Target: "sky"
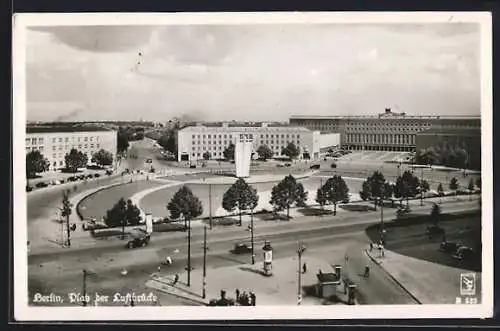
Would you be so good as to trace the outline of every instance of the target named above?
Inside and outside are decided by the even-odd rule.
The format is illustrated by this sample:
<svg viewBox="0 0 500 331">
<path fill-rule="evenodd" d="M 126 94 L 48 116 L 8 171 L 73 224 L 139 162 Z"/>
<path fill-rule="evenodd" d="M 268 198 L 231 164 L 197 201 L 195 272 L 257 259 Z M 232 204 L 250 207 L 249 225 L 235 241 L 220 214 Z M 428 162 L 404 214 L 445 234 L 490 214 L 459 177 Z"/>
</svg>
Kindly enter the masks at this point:
<svg viewBox="0 0 500 331">
<path fill-rule="evenodd" d="M 202 25 L 30 27 L 28 31 L 26 49 L 27 119 L 31 121 L 138 120 L 168 121 L 176 116 L 203 121 L 223 120 L 286 121 L 292 115 L 371 115 L 381 113 L 386 108 L 410 114 L 463 114 L 480 115 L 480 42 L 479 25 L 468 23 L 429 23 L 424 25 L 412 24 L 375 24 Z"/>
</svg>

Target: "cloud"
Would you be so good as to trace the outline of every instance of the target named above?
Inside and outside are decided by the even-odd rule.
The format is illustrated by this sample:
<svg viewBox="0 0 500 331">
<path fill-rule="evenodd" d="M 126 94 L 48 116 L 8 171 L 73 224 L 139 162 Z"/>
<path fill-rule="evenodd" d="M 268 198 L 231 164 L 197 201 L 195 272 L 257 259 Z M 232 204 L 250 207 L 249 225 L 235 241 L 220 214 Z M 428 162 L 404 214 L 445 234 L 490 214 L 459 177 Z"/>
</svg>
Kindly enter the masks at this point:
<svg viewBox="0 0 500 331">
<path fill-rule="evenodd" d="M 291 114 L 373 114 L 396 103 L 407 113 L 439 113 L 450 111 L 461 114 L 476 113 L 480 88 L 479 77 L 479 35 L 472 26 L 459 27 L 452 34 L 453 24 L 429 25 L 331 25 L 265 25 L 124 27 L 83 27 L 36 29 L 28 33 L 27 59 L 28 117 L 57 118 L 66 114 L 83 119 L 136 119 L 140 117 L 166 121 L 175 116 L 190 115 L 211 120 L 222 119 L 286 120 Z M 99 40 L 97 49 L 94 40 Z"/>
</svg>

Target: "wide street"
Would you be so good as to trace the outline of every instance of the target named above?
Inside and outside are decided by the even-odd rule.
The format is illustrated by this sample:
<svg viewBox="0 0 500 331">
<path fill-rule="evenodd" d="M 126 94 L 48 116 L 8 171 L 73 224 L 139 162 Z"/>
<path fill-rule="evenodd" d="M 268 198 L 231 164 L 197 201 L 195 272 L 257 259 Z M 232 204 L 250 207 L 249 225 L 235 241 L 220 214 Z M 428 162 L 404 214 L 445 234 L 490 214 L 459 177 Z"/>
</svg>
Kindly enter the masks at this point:
<svg viewBox="0 0 500 331">
<path fill-rule="evenodd" d="M 87 277 L 87 291 L 111 295 L 115 292 L 151 292 L 144 285 L 166 257 L 171 256 L 174 260 L 174 265 L 162 268 L 161 274 L 183 273 L 187 260 L 186 233 L 154 233 L 149 247 L 130 250 L 125 249 L 123 241 L 117 240 L 97 241 L 91 245 L 78 248 L 56 248 L 46 251 L 32 250 L 29 255 L 28 282 L 30 301 L 35 293 L 47 294 L 53 293 L 65 296 L 68 292 L 82 292 L 82 269 L 88 270 L 93 274 Z M 309 247 L 308 253 L 322 257 L 334 264 L 343 260 L 343 256 L 333 255 L 332 251 L 345 251 L 352 255 L 352 262 L 347 270 L 355 278 L 366 262 L 363 252 L 369 240 L 365 232 L 366 226 L 379 222 L 379 212 L 359 213 L 353 212 L 341 216 L 303 217 L 287 222 L 256 222 L 255 233 L 256 261 L 261 264 L 263 240 L 270 240 L 274 248 L 274 258 L 294 256 L 299 240 Z M 249 255 L 239 256 L 229 252 L 235 243 L 251 241 L 246 227 L 228 227 L 217 227 L 209 231 L 208 242 L 207 265 L 210 271 L 219 267 L 249 262 Z M 37 235 L 37 229 L 52 222 L 50 218 L 60 203 L 61 189 L 49 188 L 28 194 L 28 225 L 30 237 Z M 412 303 L 412 298 L 382 271 L 375 269 L 368 287 L 360 283 L 360 293 L 364 293 L 362 303 Z M 152 141 L 146 140 L 133 143 L 132 149 L 137 157 L 124 159 L 122 168 L 147 170 L 146 159 L 151 158 L 157 171 L 164 171 L 171 174 L 194 170 L 169 166 L 168 162 L 157 160 Z M 192 266 L 197 269 L 202 265 L 203 239 L 201 227 L 192 227 Z M 397 241 L 417 250 L 425 239 L 422 228 L 415 227 L 400 237 Z M 442 204 L 443 213 L 480 208 L 476 201 L 452 201 Z M 357 171 L 372 171 L 374 166 L 346 163 L 345 168 L 339 160 L 336 173 L 353 175 Z M 76 192 L 123 180 L 119 177 L 105 178 L 79 185 Z M 161 305 L 187 304 L 181 300 L 162 296 Z M 397 166 L 384 164 L 384 174 L 397 175 Z M 414 212 L 429 213 L 431 205 L 427 203 L 420 208 L 415 201 Z M 111 196 L 116 199 L 133 191 L 121 191 L 119 185 Z M 388 219 L 396 211 L 389 209 L 385 214 Z M 322 180 L 317 177 L 313 179 L 316 186 Z M 127 275 L 121 276 L 123 269 L 127 269 Z M 270 162 L 269 169 L 277 167 Z M 55 232 L 59 225 L 52 225 Z M 319 176 L 331 174 L 325 172 Z"/>
</svg>

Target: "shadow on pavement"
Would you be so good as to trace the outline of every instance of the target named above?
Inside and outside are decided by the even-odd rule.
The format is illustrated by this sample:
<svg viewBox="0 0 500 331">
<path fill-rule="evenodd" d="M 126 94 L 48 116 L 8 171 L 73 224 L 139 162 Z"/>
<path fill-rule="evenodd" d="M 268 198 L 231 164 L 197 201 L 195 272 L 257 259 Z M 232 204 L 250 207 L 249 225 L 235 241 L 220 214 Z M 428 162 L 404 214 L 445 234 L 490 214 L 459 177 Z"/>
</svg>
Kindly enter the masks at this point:
<svg viewBox="0 0 500 331">
<path fill-rule="evenodd" d="M 226 256 L 222 256 L 218 255 L 213 257 L 215 258 L 232 262 L 238 264 L 246 264 L 246 262 L 238 259 Z"/>
<path fill-rule="evenodd" d="M 297 211 L 305 216 L 315 216 L 328 215 L 332 215 L 333 213 L 333 211 L 329 210 L 325 210 L 320 208 L 316 208 L 311 207 L 307 208 L 302 208 L 297 210 Z"/>
<path fill-rule="evenodd" d="M 243 271 L 247 271 L 250 272 L 264 276 L 265 275 L 263 271 L 258 269 L 254 269 L 249 267 L 240 267 L 239 269 Z"/>
<path fill-rule="evenodd" d="M 373 211 L 375 210 L 373 206 L 364 204 L 346 204 L 344 205 L 340 205 L 339 208 L 341 208 L 347 211 L 360 212 L 364 212 Z"/>
</svg>

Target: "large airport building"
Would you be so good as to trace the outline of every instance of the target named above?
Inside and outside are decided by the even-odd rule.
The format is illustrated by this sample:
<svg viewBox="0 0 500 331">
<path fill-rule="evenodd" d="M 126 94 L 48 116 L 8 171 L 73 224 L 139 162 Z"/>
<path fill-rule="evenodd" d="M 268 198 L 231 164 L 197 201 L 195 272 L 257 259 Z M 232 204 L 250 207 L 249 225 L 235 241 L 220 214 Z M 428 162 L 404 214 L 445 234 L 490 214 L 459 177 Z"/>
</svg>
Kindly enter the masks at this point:
<svg viewBox="0 0 500 331">
<path fill-rule="evenodd" d="M 116 157 L 117 149 L 117 132 L 100 127 L 90 127 L 84 126 L 80 127 L 70 126 L 28 126 L 26 129 L 26 136 L 25 141 L 26 149 L 26 153 L 37 149 L 49 162 L 49 171 L 54 171 L 60 169 L 65 168 L 65 156 L 73 148 L 86 154 L 90 163 L 93 154 L 99 150 L 103 149 L 113 154 L 114 159 Z"/>
<path fill-rule="evenodd" d="M 416 151 L 419 139 L 424 139 L 426 146 L 432 143 L 427 132 L 431 132 L 437 143 L 450 135 L 454 137 L 465 131 L 470 135 L 476 135 L 475 139 L 468 139 L 479 143 L 479 145 L 474 147 L 480 150 L 480 135 L 481 121 L 480 116 L 417 116 L 393 112 L 387 108 L 384 113 L 374 116 L 314 116 L 308 115 L 292 116 L 289 121 L 291 126 L 303 127 L 313 130 L 319 130 L 321 134 L 332 133 L 339 133 L 341 146 L 350 150 L 400 151 Z"/>
</svg>

